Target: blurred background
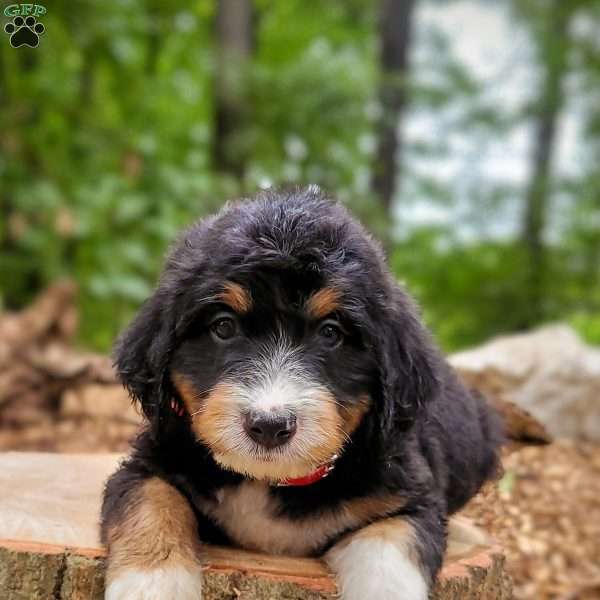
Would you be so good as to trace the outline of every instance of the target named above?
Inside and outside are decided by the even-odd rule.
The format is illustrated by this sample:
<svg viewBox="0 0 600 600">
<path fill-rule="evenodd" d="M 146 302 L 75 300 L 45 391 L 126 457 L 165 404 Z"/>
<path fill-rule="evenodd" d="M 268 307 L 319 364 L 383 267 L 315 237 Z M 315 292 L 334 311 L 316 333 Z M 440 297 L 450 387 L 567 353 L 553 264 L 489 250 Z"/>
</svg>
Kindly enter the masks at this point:
<svg viewBox="0 0 600 600">
<path fill-rule="evenodd" d="M 326 2 L 247 0 L 179 2 L 109 0 L 50 3 L 41 20 L 46 28 L 37 48 L 12 48 L 5 33 L 0 46 L 0 301 L 7 310 L 22 307 L 54 279 L 67 276 L 77 280 L 81 313 L 79 342 L 104 351 L 153 286 L 168 245 L 181 227 L 219 207 L 224 200 L 278 184 L 318 183 L 345 201 L 386 244 L 394 272 L 420 300 L 427 320 L 446 351 L 473 344 L 498 333 L 528 329 L 546 321 L 568 321 L 589 341 L 600 342 L 600 145 L 600 60 L 598 36 L 600 2 L 592 0 L 438 1 L 330 0 Z"/>
<path fill-rule="evenodd" d="M 474 500 L 467 512 L 504 544 L 517 599 L 600 599 L 600 283 L 600 0 L 326 0 L 196 0 L 191 2 L 148 0 L 52 1 L 38 19 L 46 27 L 37 47 L 12 47 L 8 35 L 0 30 L 0 449 L 75 452 L 125 451 L 140 422 L 115 376 L 107 354 L 114 339 L 152 289 L 170 243 L 184 225 L 219 208 L 225 200 L 276 185 L 317 183 L 346 203 L 385 244 L 392 269 L 421 304 L 426 321 L 464 380 L 503 408 L 512 441 L 504 456 L 505 477 Z M 512 413 L 511 405 L 534 414 Z"/>
</svg>

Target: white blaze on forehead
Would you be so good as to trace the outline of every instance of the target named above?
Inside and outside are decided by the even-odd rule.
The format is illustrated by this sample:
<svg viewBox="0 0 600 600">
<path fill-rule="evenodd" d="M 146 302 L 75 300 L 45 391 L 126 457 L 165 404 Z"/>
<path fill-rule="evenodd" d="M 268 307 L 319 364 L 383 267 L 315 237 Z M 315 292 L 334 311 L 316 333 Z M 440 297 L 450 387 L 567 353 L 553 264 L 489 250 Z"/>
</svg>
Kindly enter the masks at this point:
<svg viewBox="0 0 600 600">
<path fill-rule="evenodd" d="M 269 412 L 292 410 L 305 408 L 313 404 L 326 389 L 311 377 L 301 363 L 301 355 L 299 349 L 293 347 L 282 338 L 277 340 L 263 347 L 253 365 L 253 372 L 256 376 L 255 380 L 244 386 L 244 399 L 249 408 Z"/>
<path fill-rule="evenodd" d="M 268 411 L 276 411 L 290 409 L 297 406 L 298 402 L 306 388 L 306 382 L 303 387 L 301 383 L 284 371 L 271 375 L 268 381 L 260 382 L 250 390 L 252 401 L 252 407 L 257 410 Z"/>
</svg>

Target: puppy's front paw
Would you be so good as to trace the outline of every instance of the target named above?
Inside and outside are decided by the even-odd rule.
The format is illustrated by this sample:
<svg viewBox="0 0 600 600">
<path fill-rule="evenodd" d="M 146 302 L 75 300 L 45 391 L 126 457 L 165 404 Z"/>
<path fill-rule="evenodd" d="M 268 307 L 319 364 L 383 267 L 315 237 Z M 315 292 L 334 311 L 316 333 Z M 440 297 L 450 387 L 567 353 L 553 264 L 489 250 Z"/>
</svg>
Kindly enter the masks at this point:
<svg viewBox="0 0 600 600">
<path fill-rule="evenodd" d="M 337 576 L 338 586 L 343 600 L 363 600 L 367 599 L 388 600 L 428 600 L 428 586 L 418 566 L 399 548 L 383 540 L 374 539 L 372 540 L 355 540 L 344 546 L 332 549 L 326 557 L 328 563 Z"/>
<path fill-rule="evenodd" d="M 138 570 L 130 569 L 124 570 L 110 581 L 105 591 L 105 600 L 201 600 L 202 575 L 201 568 L 191 569 L 181 566 L 170 566 L 166 567 L 144 570 Z"/>
</svg>

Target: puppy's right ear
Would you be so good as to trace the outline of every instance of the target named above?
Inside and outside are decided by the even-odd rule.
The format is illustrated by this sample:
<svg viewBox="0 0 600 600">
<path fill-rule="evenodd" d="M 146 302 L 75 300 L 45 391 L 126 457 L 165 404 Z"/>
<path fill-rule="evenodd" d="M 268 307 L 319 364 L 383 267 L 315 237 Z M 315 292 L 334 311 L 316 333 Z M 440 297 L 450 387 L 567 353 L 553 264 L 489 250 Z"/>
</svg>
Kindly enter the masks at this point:
<svg viewBox="0 0 600 600">
<path fill-rule="evenodd" d="M 174 330 L 167 317 L 171 313 L 166 306 L 167 300 L 159 289 L 153 296 L 147 299 L 132 322 L 119 338 L 114 348 L 114 361 L 120 379 L 129 392 L 133 400 L 139 402 L 145 415 L 154 425 L 158 425 L 164 409 L 168 404 L 171 392 L 169 380 L 167 375 Z"/>
</svg>

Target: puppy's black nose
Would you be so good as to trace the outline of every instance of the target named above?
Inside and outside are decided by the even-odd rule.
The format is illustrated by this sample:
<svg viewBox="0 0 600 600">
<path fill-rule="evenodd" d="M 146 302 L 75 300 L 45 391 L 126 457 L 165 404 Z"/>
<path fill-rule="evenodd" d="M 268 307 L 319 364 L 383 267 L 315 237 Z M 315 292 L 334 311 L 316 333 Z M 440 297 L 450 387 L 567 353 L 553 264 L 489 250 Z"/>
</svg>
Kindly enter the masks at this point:
<svg viewBox="0 0 600 600">
<path fill-rule="evenodd" d="M 289 413 L 284 415 L 253 411 L 247 414 L 244 419 L 244 427 L 249 437 L 258 443 L 268 448 L 273 448 L 289 442 L 296 432 L 297 427 L 295 415 Z"/>
</svg>

